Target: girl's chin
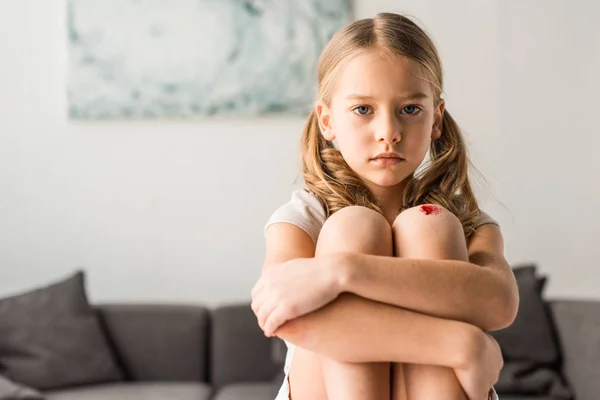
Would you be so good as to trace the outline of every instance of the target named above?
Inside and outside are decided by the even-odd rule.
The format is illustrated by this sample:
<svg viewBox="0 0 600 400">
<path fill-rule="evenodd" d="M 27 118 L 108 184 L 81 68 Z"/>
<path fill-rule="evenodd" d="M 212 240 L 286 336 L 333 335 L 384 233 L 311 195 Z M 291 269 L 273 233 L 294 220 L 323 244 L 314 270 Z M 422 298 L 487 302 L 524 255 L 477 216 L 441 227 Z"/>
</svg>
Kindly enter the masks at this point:
<svg viewBox="0 0 600 400">
<path fill-rule="evenodd" d="M 397 177 L 399 176 L 392 177 L 388 177 L 374 176 L 372 177 L 367 177 L 368 182 L 373 185 L 383 188 L 389 188 L 401 185 L 405 181 L 406 177 Z"/>
</svg>

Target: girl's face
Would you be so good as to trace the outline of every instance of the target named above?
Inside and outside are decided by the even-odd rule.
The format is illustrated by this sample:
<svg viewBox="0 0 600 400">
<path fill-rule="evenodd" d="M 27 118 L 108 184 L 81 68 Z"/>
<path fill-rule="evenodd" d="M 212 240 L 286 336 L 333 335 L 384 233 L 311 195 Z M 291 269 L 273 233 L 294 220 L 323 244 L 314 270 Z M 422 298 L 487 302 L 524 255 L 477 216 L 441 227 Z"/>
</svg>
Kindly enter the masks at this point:
<svg viewBox="0 0 600 400">
<path fill-rule="evenodd" d="M 434 106 L 434 95 L 430 83 L 419 77 L 419 69 L 414 61 L 398 57 L 384 58 L 373 52 L 367 52 L 354 57 L 340 71 L 332 95 L 330 105 L 320 102 L 315 106 L 323 136 L 328 140 L 336 140 L 337 146 L 346 162 L 359 175 L 370 190 L 377 192 L 379 188 L 390 187 L 402 184 L 416 169 L 422 163 L 432 140 L 440 137 L 444 102 L 440 101 Z"/>
</svg>

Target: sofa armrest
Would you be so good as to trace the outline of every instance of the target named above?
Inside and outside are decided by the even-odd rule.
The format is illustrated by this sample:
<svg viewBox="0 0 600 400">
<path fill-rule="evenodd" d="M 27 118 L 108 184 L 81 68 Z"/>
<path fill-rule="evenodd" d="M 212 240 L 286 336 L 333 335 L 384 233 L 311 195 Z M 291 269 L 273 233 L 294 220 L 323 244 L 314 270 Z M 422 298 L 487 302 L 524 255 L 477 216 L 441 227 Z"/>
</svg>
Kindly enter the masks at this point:
<svg viewBox="0 0 600 400">
<path fill-rule="evenodd" d="M 272 346 L 275 339 L 265 337 L 257 322 L 249 304 L 223 306 L 214 310 L 211 320 L 211 339 L 212 345 L 211 364 L 211 382 L 217 389 L 227 384 L 237 382 L 249 382 L 272 381 L 282 369 L 281 365 L 272 359 Z"/>
<path fill-rule="evenodd" d="M 134 305 L 117 304 L 97 306 L 98 311 L 107 331 L 108 338 L 114 347 L 118 358 L 130 379 L 137 381 L 207 381 L 209 313 L 207 309 L 199 306 L 163 305 L 138 304 Z"/>
<path fill-rule="evenodd" d="M 578 400 L 595 400 L 600 398 L 600 301 L 586 300 L 555 300 L 550 303 L 562 348 L 564 373 L 572 386 Z"/>
</svg>

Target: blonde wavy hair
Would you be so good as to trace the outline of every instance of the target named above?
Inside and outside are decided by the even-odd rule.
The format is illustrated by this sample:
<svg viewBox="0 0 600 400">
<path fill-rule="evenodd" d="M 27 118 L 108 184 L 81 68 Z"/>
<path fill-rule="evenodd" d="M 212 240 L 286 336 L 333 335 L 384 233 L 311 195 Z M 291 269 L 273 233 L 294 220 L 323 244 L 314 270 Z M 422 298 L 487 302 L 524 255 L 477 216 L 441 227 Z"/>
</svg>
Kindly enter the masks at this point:
<svg viewBox="0 0 600 400">
<path fill-rule="evenodd" d="M 332 90 L 341 67 L 359 53 L 366 51 L 376 51 L 383 56 L 394 57 L 400 56 L 413 60 L 419 65 L 422 77 L 432 85 L 436 107 L 443 91 L 443 78 L 441 61 L 435 46 L 426 33 L 407 17 L 391 13 L 381 13 L 372 18 L 355 21 L 334 35 L 324 49 L 318 63 L 318 99 L 330 104 Z M 473 234 L 475 221 L 480 215 L 478 204 L 469 181 L 468 171 L 470 163 L 460 129 L 449 113 L 444 111 L 441 138 L 432 141 L 430 148 L 430 160 L 419 172 L 414 174 L 405 188 L 402 208 L 398 211 L 424 204 L 436 204 L 444 207 L 459 218 L 467 239 Z M 340 152 L 322 136 L 314 109 L 308 117 L 302 136 L 301 144 L 303 177 L 307 188 L 321 200 L 328 217 L 344 207 L 356 205 L 367 207 L 381 213 L 381 209 L 359 177 L 344 160 Z"/>
</svg>

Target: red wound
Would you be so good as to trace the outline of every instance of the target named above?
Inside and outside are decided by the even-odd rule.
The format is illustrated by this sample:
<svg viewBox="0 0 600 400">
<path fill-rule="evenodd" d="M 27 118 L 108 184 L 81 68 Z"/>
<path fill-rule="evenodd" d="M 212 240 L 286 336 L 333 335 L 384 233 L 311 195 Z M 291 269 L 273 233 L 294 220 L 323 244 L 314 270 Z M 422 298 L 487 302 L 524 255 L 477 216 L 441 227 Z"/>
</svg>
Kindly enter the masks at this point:
<svg viewBox="0 0 600 400">
<path fill-rule="evenodd" d="M 436 215 L 440 213 L 440 208 L 434 205 L 424 205 L 420 207 L 421 212 L 422 212 L 426 215 Z"/>
</svg>

